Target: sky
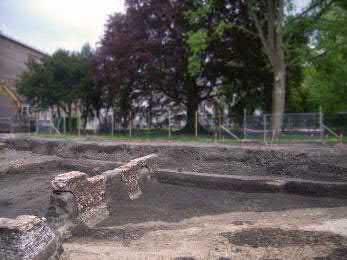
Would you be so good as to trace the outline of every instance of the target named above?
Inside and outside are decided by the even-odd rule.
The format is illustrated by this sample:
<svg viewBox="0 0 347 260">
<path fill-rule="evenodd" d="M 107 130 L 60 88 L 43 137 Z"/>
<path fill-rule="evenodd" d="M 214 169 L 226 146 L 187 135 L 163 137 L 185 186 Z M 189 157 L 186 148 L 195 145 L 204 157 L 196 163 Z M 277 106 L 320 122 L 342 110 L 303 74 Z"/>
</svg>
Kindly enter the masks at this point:
<svg viewBox="0 0 347 260">
<path fill-rule="evenodd" d="M 50 54 L 59 48 L 71 50 L 79 50 L 87 42 L 94 46 L 102 36 L 105 23 L 109 15 L 118 12 L 124 12 L 124 0 L 0 0 L 0 31 L 5 34 L 24 43 Z"/>
<path fill-rule="evenodd" d="M 90 43 L 94 48 L 103 34 L 105 24 L 109 15 L 118 12 L 124 12 L 124 0 L 0 0 L 0 31 L 5 34 L 26 44 L 50 54 L 59 48 L 62 48 L 78 52 L 85 43 Z M 301 9 L 306 5 L 309 0 L 295 0 L 297 8 Z"/>
</svg>

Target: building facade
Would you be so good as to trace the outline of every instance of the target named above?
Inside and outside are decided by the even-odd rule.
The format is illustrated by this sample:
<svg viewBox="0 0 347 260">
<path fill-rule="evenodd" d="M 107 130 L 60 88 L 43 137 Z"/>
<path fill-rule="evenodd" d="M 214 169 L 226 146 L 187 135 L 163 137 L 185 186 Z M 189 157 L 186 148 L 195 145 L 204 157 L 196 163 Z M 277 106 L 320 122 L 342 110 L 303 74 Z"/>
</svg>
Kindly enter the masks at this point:
<svg viewBox="0 0 347 260">
<path fill-rule="evenodd" d="M 22 113 L 29 113 L 30 109 L 30 105 L 26 102 L 25 98 L 21 97 L 16 90 L 16 81 L 21 74 L 27 69 L 27 64 L 29 60 L 40 60 L 47 55 L 45 53 L 12 38 L 0 33 L 0 132 L 6 132 L 9 130 L 3 125 L 7 124 L 1 124 L 1 119 L 3 122 Z"/>
</svg>

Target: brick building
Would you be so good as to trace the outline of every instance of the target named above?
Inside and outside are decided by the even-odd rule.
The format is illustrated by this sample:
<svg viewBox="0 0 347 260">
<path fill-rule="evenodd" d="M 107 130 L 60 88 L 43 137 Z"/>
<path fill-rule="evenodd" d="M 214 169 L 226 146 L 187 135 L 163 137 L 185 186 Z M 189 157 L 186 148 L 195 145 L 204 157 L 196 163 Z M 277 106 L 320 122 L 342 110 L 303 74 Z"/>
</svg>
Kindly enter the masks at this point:
<svg viewBox="0 0 347 260">
<path fill-rule="evenodd" d="M 19 75 L 26 70 L 26 64 L 30 59 L 39 60 L 48 55 L 38 50 L 12 38 L 4 35 L 0 33 L 0 132 L 6 132 L 9 130 L 4 126 L 7 124 L 1 124 L 1 120 L 3 122 L 16 116 L 21 113 L 28 113 L 29 109 L 29 104 L 26 103 L 25 99 L 17 94 L 16 87 L 16 81 Z"/>
</svg>

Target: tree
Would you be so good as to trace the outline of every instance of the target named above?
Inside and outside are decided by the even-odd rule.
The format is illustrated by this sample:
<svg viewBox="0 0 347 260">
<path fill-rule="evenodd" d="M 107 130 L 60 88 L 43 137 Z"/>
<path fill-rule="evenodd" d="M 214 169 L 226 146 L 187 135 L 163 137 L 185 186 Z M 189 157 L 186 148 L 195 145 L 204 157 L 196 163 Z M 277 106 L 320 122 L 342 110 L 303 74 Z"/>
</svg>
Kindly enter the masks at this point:
<svg viewBox="0 0 347 260">
<path fill-rule="evenodd" d="M 183 104 L 187 112 L 187 123 L 182 132 L 193 133 L 196 112 L 201 102 L 211 97 L 218 82 L 218 76 L 209 77 L 188 73 L 190 50 L 186 43 L 185 38 L 190 26 L 185 15 L 191 4 L 182 1 L 136 0 L 128 0 L 127 5 L 127 11 L 125 15 L 116 15 L 110 18 L 98 54 L 99 66 L 99 74 L 105 81 L 105 86 L 113 83 L 110 87 L 115 95 L 125 93 L 123 101 L 129 111 L 133 100 L 140 96 L 150 96 L 154 93 L 160 93 L 169 98 L 168 102 L 178 105 Z"/>
<path fill-rule="evenodd" d="M 146 48 L 148 47 L 147 36 L 147 31 L 143 28 L 143 24 L 134 16 L 129 18 L 130 14 L 115 14 L 109 18 L 103 39 L 101 41 L 101 46 L 97 51 L 95 59 L 94 69 L 103 97 L 106 108 L 113 108 L 119 116 L 124 127 L 127 126 L 133 110 L 133 101 L 140 95 L 144 93 L 143 78 L 146 67 L 150 64 L 148 58 L 149 54 Z"/>
<path fill-rule="evenodd" d="M 118 107 L 123 107 L 128 111 L 135 111 L 135 101 L 140 97 L 151 101 L 154 93 L 168 97 L 167 102 L 178 106 L 184 104 L 187 114 L 187 123 L 182 132 L 194 133 L 196 111 L 201 103 L 225 92 L 216 90 L 228 85 L 233 85 L 234 89 L 239 91 L 241 97 L 245 96 L 240 87 L 240 81 L 247 82 L 252 91 L 247 91 L 247 97 L 252 98 L 248 93 L 259 93 L 258 89 L 270 89 L 267 78 L 269 73 L 259 73 L 265 66 L 264 57 L 260 51 L 249 52 L 242 46 L 249 45 L 252 49 L 259 50 L 259 43 L 254 40 L 254 36 L 242 35 L 239 31 L 229 28 L 217 27 L 219 21 L 229 15 L 228 19 L 251 24 L 244 12 L 244 4 L 241 15 L 237 11 L 240 1 L 232 5 L 232 11 L 228 8 L 225 1 L 219 1 L 219 5 L 215 12 L 209 14 L 207 18 L 196 22 L 191 21 L 195 18 L 191 11 L 197 9 L 197 1 L 186 2 L 180 1 L 138 0 L 128 0 L 127 5 L 127 12 L 123 15 L 118 14 L 110 18 L 98 53 L 98 75 L 102 78 L 109 97 L 114 97 L 109 102 L 116 102 Z M 252 65 L 245 64 L 245 59 L 251 61 Z M 256 102 L 261 102 L 259 97 Z"/>
<path fill-rule="evenodd" d="M 347 21 L 347 4 L 343 1 L 336 1 L 331 9 L 324 14 L 319 22 L 315 32 L 315 37 L 312 43 L 311 55 L 309 58 L 309 65 L 306 70 L 306 76 L 305 87 L 310 91 L 310 98 L 316 109 L 320 106 L 327 112 L 338 112 L 347 110 L 347 101 L 346 97 L 347 89 L 347 46 L 347 31 L 346 27 Z"/>
<path fill-rule="evenodd" d="M 271 104 L 271 98 L 269 98 L 269 91 L 271 94 L 272 85 L 271 72 L 267 64 L 267 60 L 261 49 L 261 44 L 254 33 L 245 33 L 244 31 L 250 32 L 256 29 L 248 13 L 247 5 L 241 1 L 216 0 L 212 1 L 195 1 L 194 8 L 187 14 L 192 25 L 187 42 L 191 50 L 190 65 L 190 73 L 209 76 L 214 75 L 218 78 L 220 85 L 217 95 L 226 97 L 225 101 L 234 105 L 232 109 L 233 116 L 241 120 L 245 107 L 250 112 L 260 108 L 264 111 L 268 111 Z M 236 94 L 236 103 L 232 102 Z M 205 62 L 207 57 L 209 62 Z"/>
<path fill-rule="evenodd" d="M 285 0 L 267 0 L 265 5 L 261 6 L 255 1 L 247 1 L 248 9 L 253 20 L 263 47 L 263 49 L 270 62 L 273 72 L 274 79 L 272 99 L 272 122 L 273 138 L 276 138 L 280 132 L 282 124 L 282 119 L 285 108 L 286 84 L 286 77 L 287 65 L 285 59 L 285 53 L 283 41 L 283 27 L 285 16 Z M 260 4 L 264 4 L 262 0 Z"/>
<path fill-rule="evenodd" d="M 301 21 L 306 21 L 308 16 L 312 20 L 317 20 L 332 4 L 335 0 L 312 0 L 308 7 L 302 12 L 293 14 L 290 10 L 293 3 L 289 0 L 264 0 L 260 1 L 252 0 L 242 1 L 222 1 L 231 9 L 238 2 L 239 7 L 236 12 L 240 11 L 242 6 L 247 6 L 248 14 L 253 23 L 253 27 L 237 19 L 232 20 L 223 19 L 215 28 L 231 28 L 233 27 L 246 34 L 252 35 L 258 39 L 261 43 L 263 51 L 266 56 L 273 74 L 272 107 L 273 121 L 272 119 L 273 138 L 277 138 L 280 132 L 283 114 L 285 109 L 288 76 L 294 75 L 298 79 L 296 73 L 288 74 L 288 71 L 294 72 L 294 67 L 291 60 L 295 54 L 290 43 L 293 42 L 293 35 L 291 29 L 297 28 Z M 201 5 L 197 12 L 199 17 L 207 17 L 209 13 L 214 11 L 221 1 L 217 0 L 210 0 L 206 1 L 198 1 Z M 296 72 L 301 68 L 296 65 Z M 296 44 L 297 48 L 300 45 Z"/>
<path fill-rule="evenodd" d="M 77 57 L 75 57 L 79 60 L 80 66 L 77 67 L 80 71 L 80 82 L 78 98 L 80 99 L 81 105 L 82 118 L 84 119 L 84 126 L 85 128 L 89 117 L 90 118 L 94 118 L 95 116 L 99 116 L 99 112 L 103 105 L 101 97 L 102 94 L 98 86 L 94 76 L 93 63 L 95 58 L 95 54 L 89 44 L 85 44 L 82 48 L 80 53 L 77 53 Z"/>
<path fill-rule="evenodd" d="M 38 110 L 44 110 L 48 108 L 56 108 L 59 118 L 62 110 L 71 120 L 73 109 L 73 105 L 76 107 L 80 105 L 86 122 L 87 117 L 92 113 L 92 109 L 98 109 L 98 96 L 95 96 L 96 89 L 90 73 L 90 59 L 93 54 L 87 45 L 83 48 L 82 53 L 71 53 L 65 50 L 58 50 L 52 56 L 46 57 L 41 62 L 30 61 L 28 65 L 28 70 L 23 73 L 18 81 L 17 86 L 18 92 L 22 95 L 28 98 L 29 102 Z"/>
</svg>

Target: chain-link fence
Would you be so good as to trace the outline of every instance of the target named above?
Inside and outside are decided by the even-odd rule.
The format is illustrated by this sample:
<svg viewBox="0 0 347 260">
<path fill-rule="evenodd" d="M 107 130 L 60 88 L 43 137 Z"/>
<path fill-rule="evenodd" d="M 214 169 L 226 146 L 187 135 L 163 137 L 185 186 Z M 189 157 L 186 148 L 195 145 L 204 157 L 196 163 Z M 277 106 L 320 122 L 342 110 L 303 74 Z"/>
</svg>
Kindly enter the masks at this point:
<svg viewBox="0 0 347 260">
<path fill-rule="evenodd" d="M 29 133 L 34 131 L 35 127 L 35 122 L 33 118 L 19 115 L 15 116 L 7 117 L 0 117 L 0 133 Z"/>
<path fill-rule="evenodd" d="M 244 139 L 262 141 L 265 143 L 280 143 L 303 142 L 316 142 L 335 141 L 339 142 L 342 141 L 344 132 L 346 132 L 347 113 L 343 113 L 331 115 L 326 115 L 321 112 L 316 113 L 287 113 L 280 115 L 265 114 L 256 116 L 245 116 L 243 130 L 244 128 Z M 273 125 L 275 120 L 281 121 L 281 128 L 276 132 Z"/>
<path fill-rule="evenodd" d="M 147 112 L 133 113 L 123 116 L 112 112 L 103 113 L 98 117 L 85 119 L 81 117 L 63 117 L 51 119 L 41 119 L 37 117 L 26 117 L 20 116 L 4 118 L 0 118 L 0 132 L 65 135 L 92 136 L 92 135 L 122 139 L 130 139 L 134 138 L 147 139 L 176 140 L 186 140 L 198 138 L 208 141 L 221 141 L 232 142 L 253 141 L 267 144 L 276 143 L 307 142 L 321 142 L 330 141 L 340 142 L 347 133 L 347 113 L 325 114 L 321 112 L 313 113 L 286 113 L 277 118 L 270 114 L 249 115 L 245 113 L 241 116 L 236 117 L 222 112 L 217 113 L 205 111 L 197 111 L 190 123 L 190 131 L 186 131 L 187 116 L 185 112 L 167 110 L 155 114 Z M 274 119 L 282 121 L 281 128 L 275 133 L 273 126 Z"/>
</svg>

